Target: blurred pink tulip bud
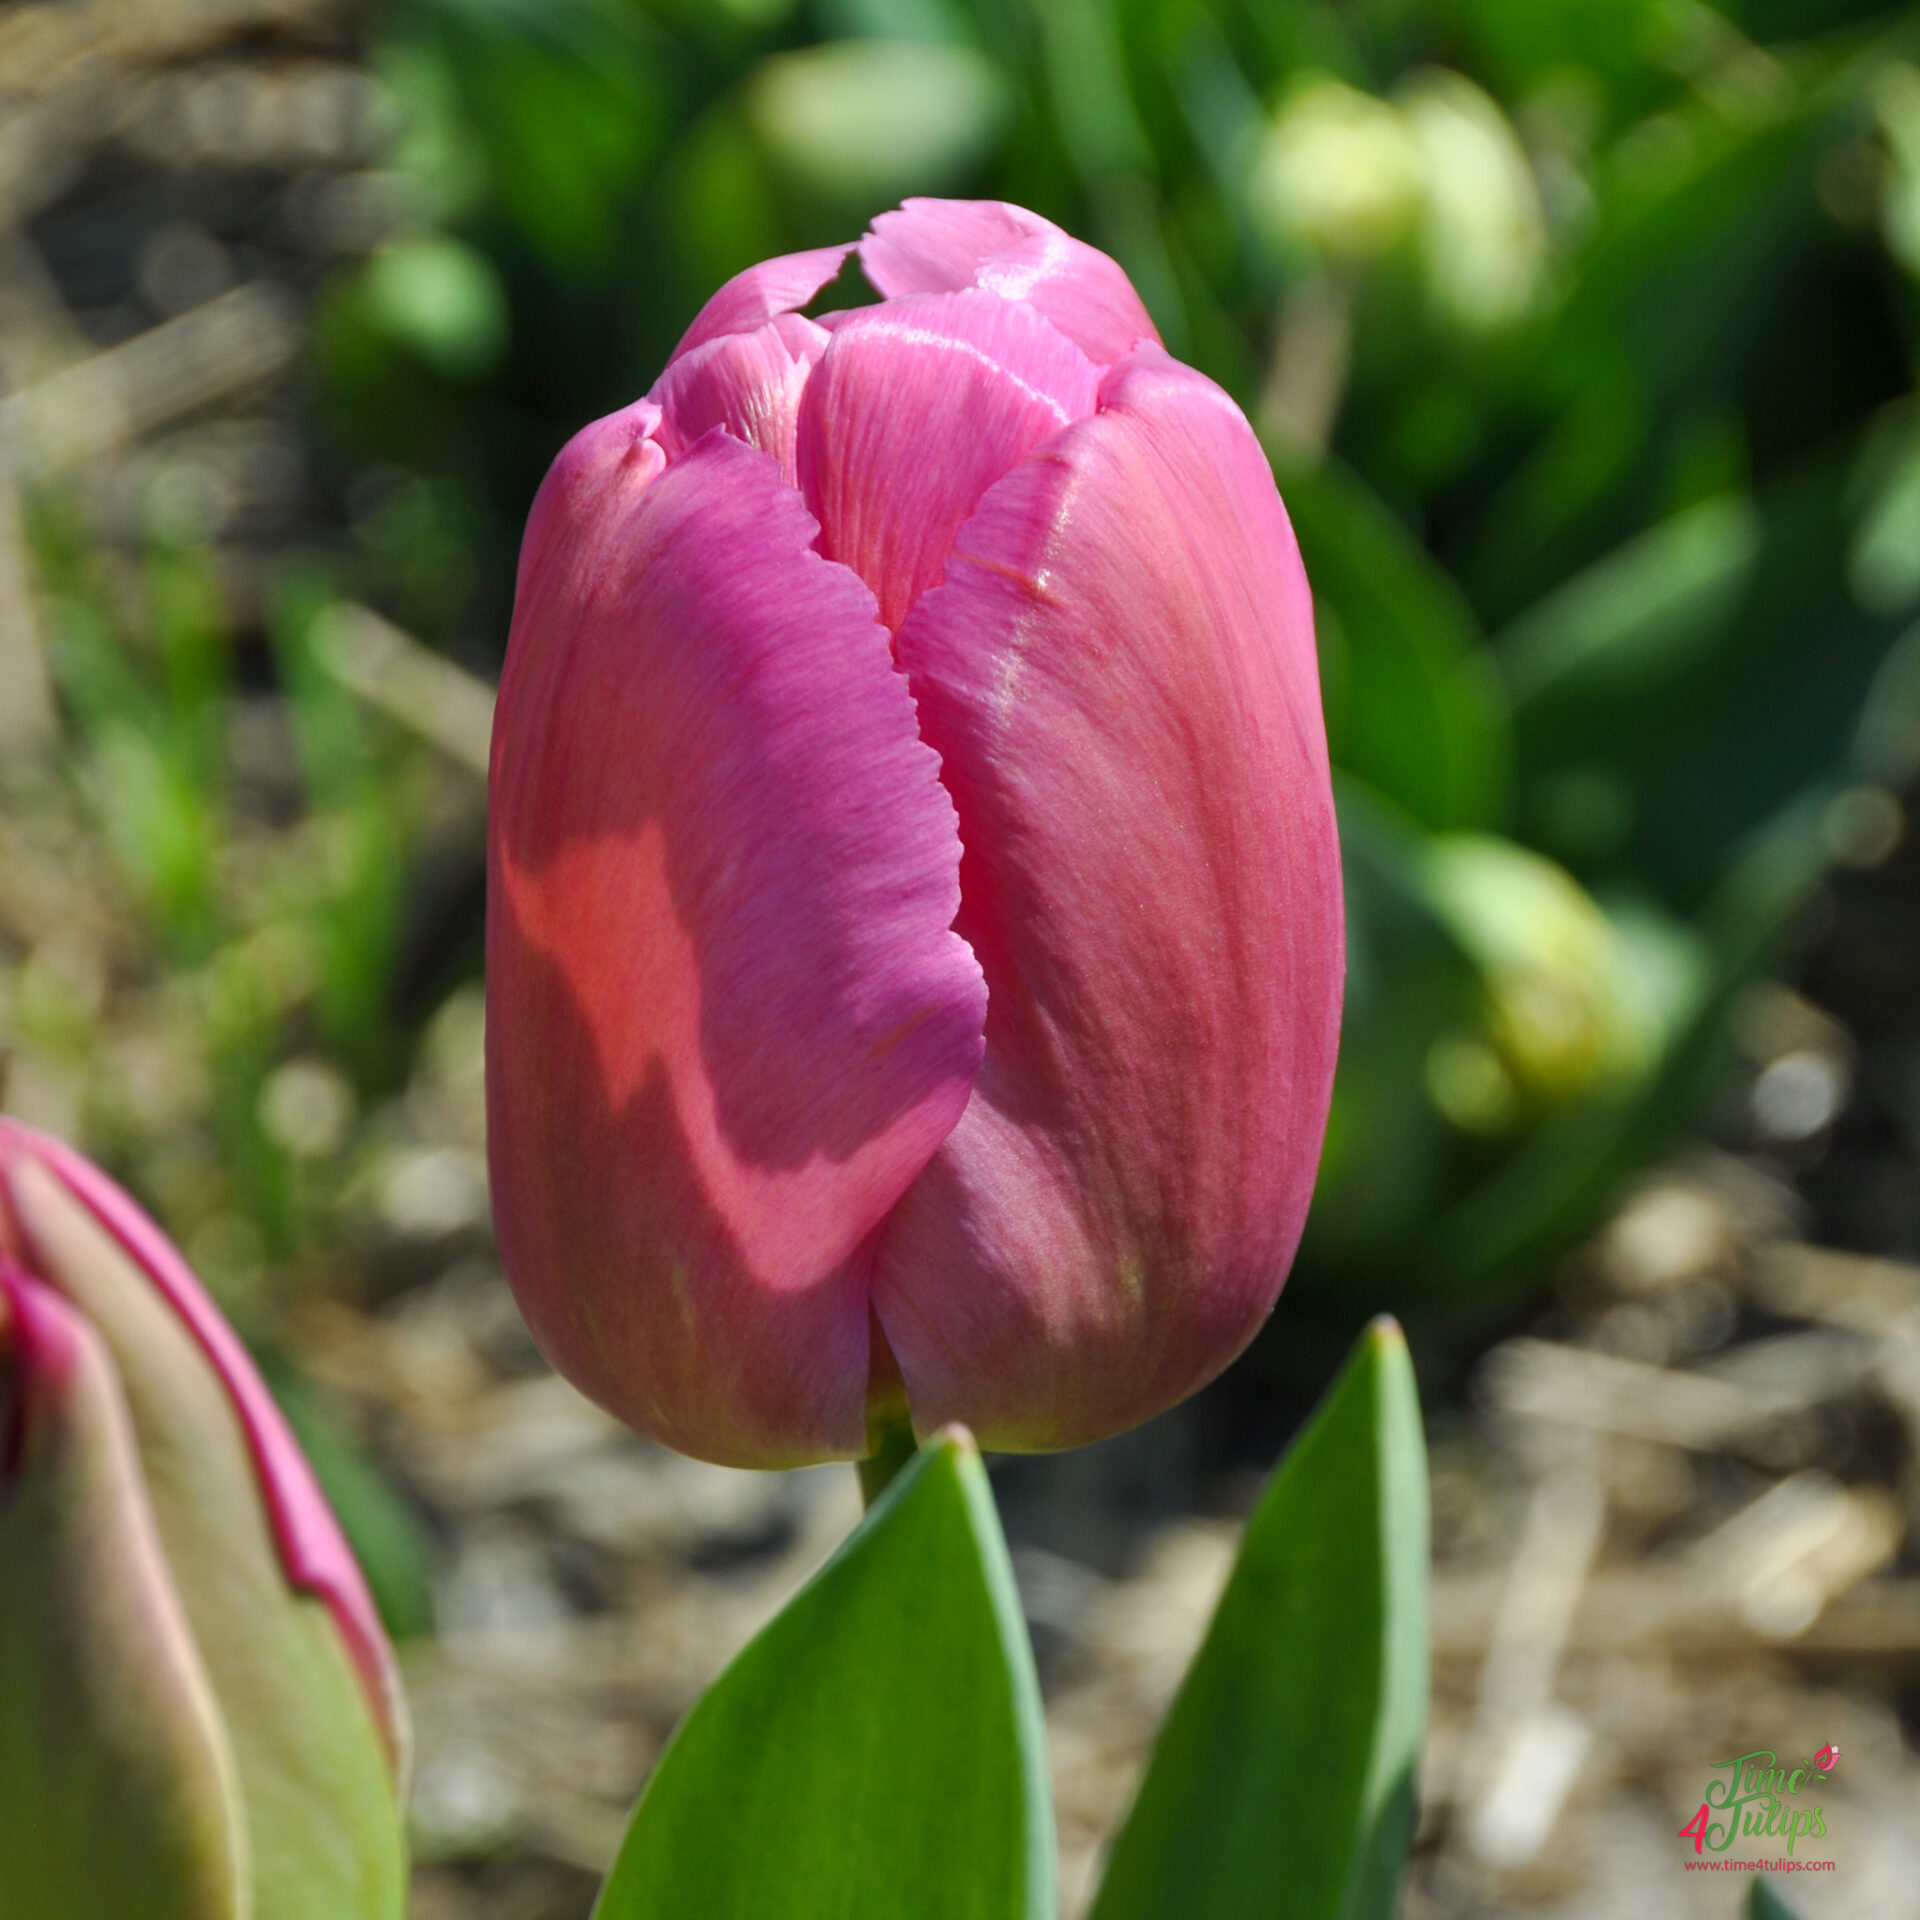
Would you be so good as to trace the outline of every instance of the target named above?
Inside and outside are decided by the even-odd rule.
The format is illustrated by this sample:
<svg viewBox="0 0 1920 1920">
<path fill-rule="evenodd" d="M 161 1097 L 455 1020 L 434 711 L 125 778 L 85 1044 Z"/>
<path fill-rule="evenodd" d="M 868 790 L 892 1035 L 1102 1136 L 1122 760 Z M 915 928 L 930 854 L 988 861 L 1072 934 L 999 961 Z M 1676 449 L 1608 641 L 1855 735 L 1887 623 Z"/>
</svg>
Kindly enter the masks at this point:
<svg viewBox="0 0 1920 1920">
<path fill-rule="evenodd" d="M 487 995 L 490 1158 L 500 1248 L 532 1330 L 561 1371 L 633 1425 L 686 1453 L 769 1466 L 866 1453 L 877 1421 L 964 1422 L 994 1449 L 1063 1448 L 1138 1423 L 1203 1385 L 1242 1349 L 1270 1311 L 1301 1233 L 1327 1113 L 1344 967 L 1339 867 L 1307 583 L 1268 465 L 1242 414 L 1214 384 L 1170 358 L 1116 263 L 1015 206 L 918 199 L 878 219 L 856 250 L 881 303 L 808 320 L 795 312 L 840 272 L 845 246 L 765 262 L 730 281 L 699 314 L 648 398 L 586 428 L 561 452 L 530 513 L 493 743 Z"/>
<path fill-rule="evenodd" d="M 400 1806 L 407 1736 L 395 1665 L 362 1576 L 302 1454 L 239 1341 L 173 1247 L 128 1197 L 82 1157 L 18 1124 L 0 1119 L 0 1917 L 41 1920 L 399 1920 L 407 1891 Z"/>
</svg>

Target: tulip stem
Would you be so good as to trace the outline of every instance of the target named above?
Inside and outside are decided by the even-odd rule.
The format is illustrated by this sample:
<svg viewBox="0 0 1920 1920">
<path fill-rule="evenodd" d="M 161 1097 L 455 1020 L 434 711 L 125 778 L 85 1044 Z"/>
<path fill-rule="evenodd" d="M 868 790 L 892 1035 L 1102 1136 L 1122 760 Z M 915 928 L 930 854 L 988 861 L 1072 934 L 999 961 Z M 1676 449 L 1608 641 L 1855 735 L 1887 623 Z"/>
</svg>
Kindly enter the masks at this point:
<svg viewBox="0 0 1920 1920">
<path fill-rule="evenodd" d="M 886 1422 L 870 1433 L 871 1455 L 856 1464 L 864 1505 L 870 1509 L 887 1486 L 915 1454 L 917 1445 L 911 1424 L 904 1420 Z"/>
</svg>

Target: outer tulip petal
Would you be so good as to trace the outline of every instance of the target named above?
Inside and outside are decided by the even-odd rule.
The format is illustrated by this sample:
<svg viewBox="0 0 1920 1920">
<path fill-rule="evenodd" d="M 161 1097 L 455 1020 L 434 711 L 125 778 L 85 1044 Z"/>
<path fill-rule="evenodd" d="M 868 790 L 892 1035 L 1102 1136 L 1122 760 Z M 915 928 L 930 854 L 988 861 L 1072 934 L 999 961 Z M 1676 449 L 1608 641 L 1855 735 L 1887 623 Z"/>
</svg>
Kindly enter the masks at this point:
<svg viewBox="0 0 1920 1920">
<path fill-rule="evenodd" d="M 408 1733 L 395 1661 L 364 1576 L 300 1447 L 245 1349 L 170 1241 L 126 1193 L 77 1152 L 17 1122 L 0 1117 L 0 1212 L 10 1198 L 31 1242 L 33 1232 L 14 1192 L 16 1167 L 22 1157 L 42 1162 L 124 1251 L 174 1310 L 225 1387 L 243 1430 L 289 1583 L 323 1601 L 332 1614 L 384 1739 L 396 1780 L 406 1772 Z"/>
<path fill-rule="evenodd" d="M 888 1221 L 876 1265 L 875 1302 L 922 1432 L 961 1417 L 992 1447 L 1073 1445 L 1130 1424 L 1198 1387 L 1243 1347 L 1269 1311 L 1297 1242 L 1312 1184 L 1336 1049 L 1343 949 L 1339 870 L 1306 580 L 1265 460 L 1240 414 L 1212 384 L 1146 347 L 1108 379 L 1101 412 L 998 483 L 961 535 L 944 584 L 921 599 L 896 642 L 961 818 L 963 907 L 956 925 L 978 953 L 990 987 L 986 1054 L 965 1116 Z"/>
<path fill-rule="evenodd" d="M 0 1916 L 12 1920 L 245 1920 L 252 1912 L 234 1763 L 214 1698 L 165 1564 L 134 1450 L 126 1407 L 101 1342 L 60 1298 L 0 1258 L 0 1382 L 11 1378 L 10 1455 L 0 1476 Z"/>
<path fill-rule="evenodd" d="M 663 410 L 658 437 L 668 457 L 676 457 L 715 426 L 721 426 L 745 443 L 776 456 L 787 484 L 796 484 L 796 437 L 799 410 L 810 370 L 828 344 L 828 331 L 801 317 L 789 313 L 752 332 L 722 335 L 674 360 L 648 396 Z"/>
<path fill-rule="evenodd" d="M 986 488 L 1017 462 L 1096 405 L 1099 374 L 1079 348 L 1029 308 L 972 290 L 855 310 L 840 321 L 806 391 L 800 414 L 799 484 L 821 526 L 821 552 L 853 568 L 876 593 L 883 622 L 895 632 L 917 596 L 938 581 L 952 540 Z"/>
<path fill-rule="evenodd" d="M 1103 366 L 1117 362 L 1142 340 L 1158 344 L 1159 335 L 1132 285 L 1116 262 L 1030 211 L 1005 203 L 915 198 L 878 217 L 858 245 L 862 267 L 871 284 L 886 297 L 979 287 L 1010 301 L 1026 301 Z"/>
<path fill-rule="evenodd" d="M 672 361 L 723 335 L 753 332 L 779 315 L 793 311 L 807 302 L 837 275 L 854 245 L 850 243 L 782 256 L 756 264 L 730 279 L 707 301 L 675 349 Z"/>
<path fill-rule="evenodd" d="M 235 1389 L 207 1352 L 205 1329 L 191 1324 L 154 1274 L 168 1263 L 140 1256 L 36 1144 L 6 1157 L 6 1194 L 37 1274 L 74 1306 L 110 1352 L 131 1414 L 141 1468 L 164 1556 L 231 1740 L 246 1828 L 256 1911 L 280 1920 L 400 1920 L 406 1897 L 404 1836 L 379 1726 L 334 1617 L 322 1602 L 290 1585 Z M 98 1184 L 130 1212 L 126 1199 L 96 1174 Z"/>
<path fill-rule="evenodd" d="M 949 929 L 958 900 L 957 828 L 870 596 L 853 574 L 810 551 L 818 529 L 771 459 L 715 432 L 648 481 L 615 436 L 563 457 L 570 509 L 531 530 L 494 737 L 488 954 L 489 1146 L 502 1254 L 533 1332 L 567 1375 L 633 1424 L 686 1452 L 737 1464 L 779 1464 L 865 1450 L 870 1235 L 961 1113 L 980 1052 L 984 993 L 976 962 Z"/>
<path fill-rule="evenodd" d="M 563 447 L 543 481 L 530 510 L 517 565 L 515 606 L 542 592 L 541 574 L 571 549 L 573 527 L 579 517 L 604 510 L 607 490 L 615 485 L 636 495 L 664 470 L 668 458 L 657 437 L 664 422 L 661 408 L 653 400 L 644 398 L 583 428 Z"/>
</svg>

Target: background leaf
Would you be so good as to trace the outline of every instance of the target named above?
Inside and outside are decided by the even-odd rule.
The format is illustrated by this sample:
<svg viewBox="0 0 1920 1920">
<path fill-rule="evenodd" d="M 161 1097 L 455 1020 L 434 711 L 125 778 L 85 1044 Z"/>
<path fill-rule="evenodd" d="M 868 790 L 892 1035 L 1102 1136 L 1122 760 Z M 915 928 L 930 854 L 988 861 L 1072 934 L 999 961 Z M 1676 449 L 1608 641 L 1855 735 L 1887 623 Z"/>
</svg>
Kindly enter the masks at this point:
<svg viewBox="0 0 1920 1920">
<path fill-rule="evenodd" d="M 1768 1876 L 1756 1876 L 1751 1885 L 1748 1904 L 1749 1920 L 1798 1920 L 1797 1912 L 1778 1894 Z"/>
<path fill-rule="evenodd" d="M 1328 459 L 1307 472 L 1276 462 L 1287 507 L 1314 587 L 1330 745 L 1336 765 L 1368 782 L 1432 832 L 1498 826 L 1508 810 L 1512 749 L 1506 704 L 1489 648 L 1468 605 L 1450 579 L 1357 478 Z"/>
<path fill-rule="evenodd" d="M 1415 1817 L 1416 1769 L 1426 1710 L 1428 1511 L 1424 1446 L 1412 1367 L 1398 1327 L 1376 1320 L 1310 1425 L 1283 1459 L 1247 1528 L 1239 1558 L 1207 1636 L 1174 1704 L 1096 1900 L 1093 1920 L 1239 1920 L 1285 1913 L 1289 1920 L 1383 1920 L 1392 1913 Z"/>
<path fill-rule="evenodd" d="M 715 1683 L 682 1725 L 643 1796 L 596 1912 L 597 1920 L 817 1920 L 850 1915 L 872 1920 L 1052 1920 L 1053 1843 L 1037 1682 L 1005 1546 L 982 1465 L 969 1439 L 947 1432 L 925 1445 L 831 1561 Z"/>
</svg>

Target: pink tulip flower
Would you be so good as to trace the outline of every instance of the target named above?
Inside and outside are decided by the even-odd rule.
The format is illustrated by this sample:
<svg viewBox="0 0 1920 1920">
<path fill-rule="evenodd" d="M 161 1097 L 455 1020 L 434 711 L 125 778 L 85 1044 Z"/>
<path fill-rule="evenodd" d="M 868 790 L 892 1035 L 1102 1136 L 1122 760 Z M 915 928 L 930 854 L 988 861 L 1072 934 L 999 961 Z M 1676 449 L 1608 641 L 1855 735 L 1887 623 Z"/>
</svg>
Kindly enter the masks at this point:
<svg viewBox="0 0 1920 1920">
<path fill-rule="evenodd" d="M 343 1913 L 398 1920 L 407 1894 L 402 1826 L 407 1727 L 392 1654 L 361 1573 L 301 1451 L 241 1344 L 177 1252 L 128 1196 L 79 1155 L 17 1123 L 0 1118 L 0 1816 L 0 1878 L 26 1911 L 101 1920 L 132 1914 L 320 1920 Z"/>
<path fill-rule="evenodd" d="M 880 1421 L 964 1422 L 994 1449 L 1064 1448 L 1140 1422 L 1201 1386 L 1240 1352 L 1272 1308 L 1304 1221 L 1327 1111 L 1343 975 L 1342 895 L 1307 582 L 1268 465 L 1242 414 L 1214 384 L 1170 358 L 1117 264 L 1015 206 L 917 199 L 878 219 L 856 249 L 880 304 L 802 318 L 852 248 L 769 260 L 731 280 L 698 315 L 649 396 L 581 431 L 559 455 L 530 512 L 492 748 L 487 994 L 490 1161 L 501 1254 L 535 1336 L 564 1374 L 637 1428 L 692 1455 L 749 1466 L 863 1455 Z"/>
</svg>

